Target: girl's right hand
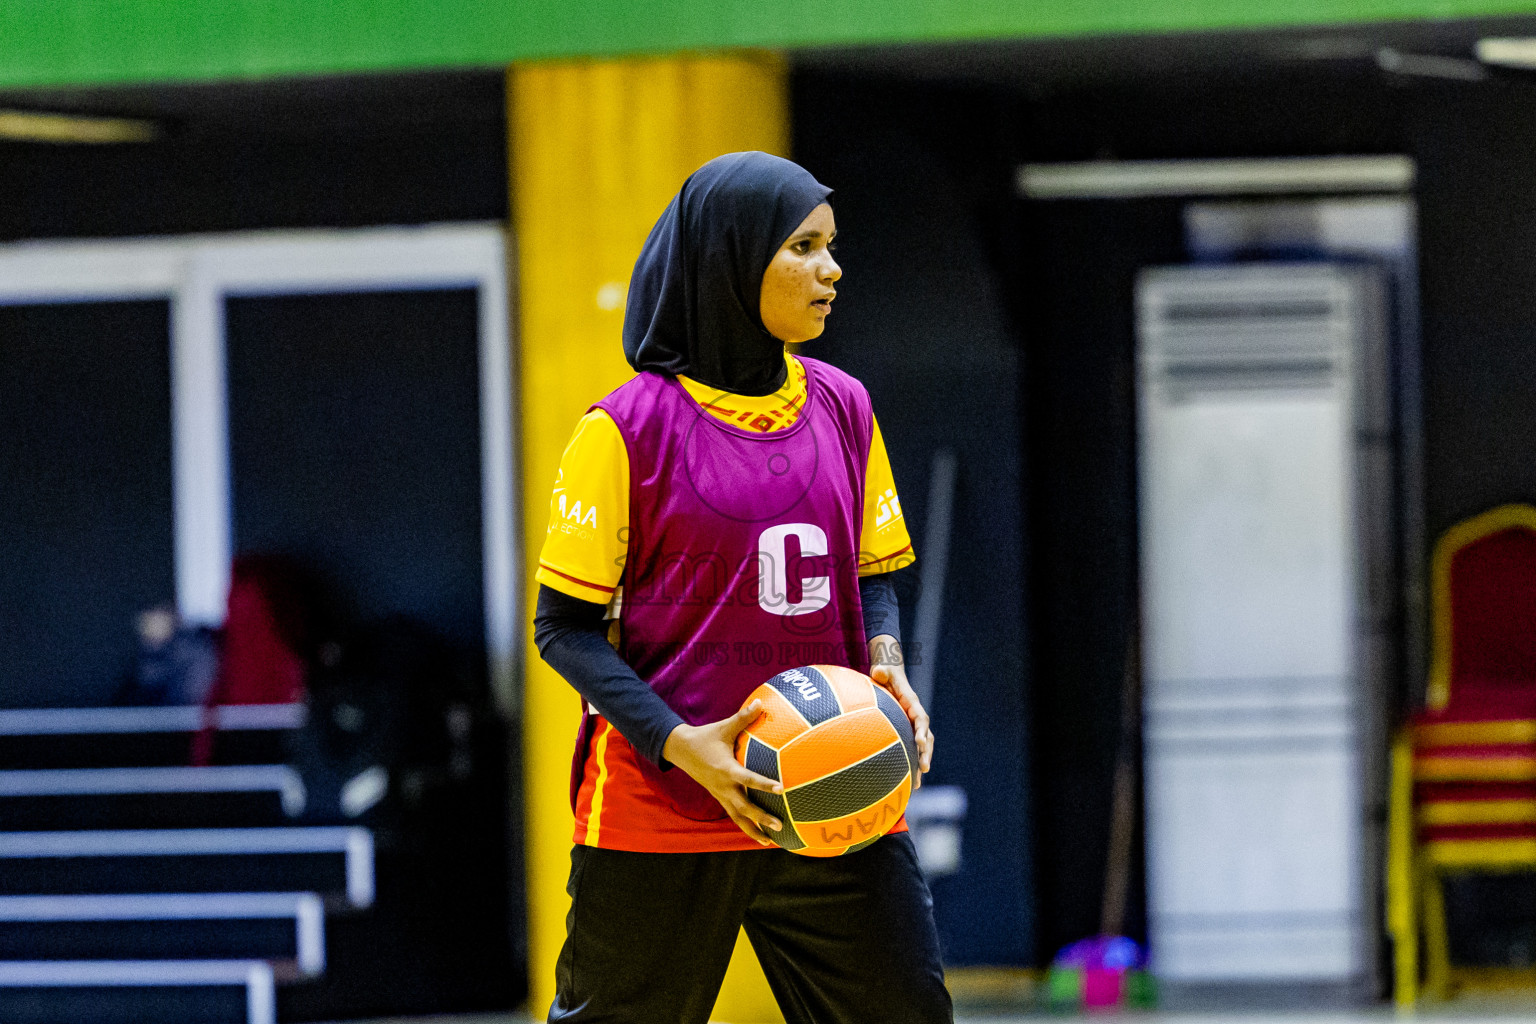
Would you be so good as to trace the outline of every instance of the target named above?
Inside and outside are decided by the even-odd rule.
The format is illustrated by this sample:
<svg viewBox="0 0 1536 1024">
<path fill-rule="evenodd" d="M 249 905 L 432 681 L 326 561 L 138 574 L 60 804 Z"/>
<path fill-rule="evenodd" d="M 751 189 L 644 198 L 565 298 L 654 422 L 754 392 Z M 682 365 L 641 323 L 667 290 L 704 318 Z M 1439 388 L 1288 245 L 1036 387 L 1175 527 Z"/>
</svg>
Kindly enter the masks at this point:
<svg viewBox="0 0 1536 1024">
<path fill-rule="evenodd" d="M 735 739 L 761 714 L 761 701 L 754 701 L 749 705 L 727 719 L 699 726 L 679 725 L 669 735 L 664 744 L 663 757 L 702 785 L 721 805 L 742 831 L 763 846 L 775 845 L 762 830 L 778 832 L 783 826 L 774 816 L 751 802 L 745 789 L 782 794 L 782 784 L 752 772 L 737 762 L 734 755 Z"/>
</svg>

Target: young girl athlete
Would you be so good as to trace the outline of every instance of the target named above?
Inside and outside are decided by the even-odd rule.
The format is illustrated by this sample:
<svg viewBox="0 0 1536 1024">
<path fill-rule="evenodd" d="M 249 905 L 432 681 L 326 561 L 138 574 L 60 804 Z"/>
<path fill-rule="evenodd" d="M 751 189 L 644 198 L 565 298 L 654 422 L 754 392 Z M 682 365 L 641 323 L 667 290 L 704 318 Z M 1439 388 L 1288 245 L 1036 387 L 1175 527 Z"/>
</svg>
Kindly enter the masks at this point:
<svg viewBox="0 0 1536 1024">
<path fill-rule="evenodd" d="M 784 351 L 821 334 L 841 271 L 831 253 L 835 227 L 826 187 L 790 161 L 751 151 L 716 158 L 690 176 L 652 230 L 633 271 L 623 332 L 626 356 L 639 375 L 591 407 L 563 454 L 539 567 L 535 638 L 542 655 L 585 698 L 571 781 L 576 827 L 568 889 L 572 902 L 549 1022 L 703 1023 L 709 1018 L 739 930 L 745 928 L 784 1015 L 793 1024 L 938 1024 L 952 1020 L 928 893 L 904 825 L 868 847 L 827 859 L 790 854 L 768 840 L 781 823 L 747 798 L 747 788 L 778 794 L 783 787 L 736 764 L 732 742 L 759 712 L 741 704 L 755 687 L 779 671 L 818 661 L 865 670 L 895 695 L 912 721 L 924 772 L 934 748 L 927 716 L 901 668 L 895 596 L 887 574 L 913 559 L 886 453 L 863 385 L 828 364 Z"/>
</svg>

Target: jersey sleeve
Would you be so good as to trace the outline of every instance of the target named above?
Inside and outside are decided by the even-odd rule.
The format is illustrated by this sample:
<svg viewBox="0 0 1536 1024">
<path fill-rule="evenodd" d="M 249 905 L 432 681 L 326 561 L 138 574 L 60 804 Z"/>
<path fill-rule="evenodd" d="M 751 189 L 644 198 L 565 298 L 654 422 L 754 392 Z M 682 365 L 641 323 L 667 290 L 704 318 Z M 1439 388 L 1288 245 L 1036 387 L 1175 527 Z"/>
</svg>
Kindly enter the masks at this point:
<svg viewBox="0 0 1536 1024">
<path fill-rule="evenodd" d="M 913 563 L 915 557 L 898 496 L 885 444 L 876 419 L 873 429 L 867 465 L 858 575 L 866 576 L 892 571 Z"/>
<path fill-rule="evenodd" d="M 629 519 L 629 466 L 626 446 L 616 424 L 604 411 L 592 410 L 580 420 L 562 456 L 549 508 L 549 522 L 536 574 L 536 581 L 568 596 L 595 603 L 608 604 L 620 582 L 626 557 Z"/>
</svg>

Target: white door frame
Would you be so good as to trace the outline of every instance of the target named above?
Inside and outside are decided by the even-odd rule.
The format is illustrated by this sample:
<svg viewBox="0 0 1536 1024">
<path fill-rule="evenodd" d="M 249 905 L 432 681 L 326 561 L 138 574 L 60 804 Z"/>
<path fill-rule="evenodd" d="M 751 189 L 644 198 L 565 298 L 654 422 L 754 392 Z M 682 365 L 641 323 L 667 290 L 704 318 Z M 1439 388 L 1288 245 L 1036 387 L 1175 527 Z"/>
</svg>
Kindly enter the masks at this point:
<svg viewBox="0 0 1536 1024">
<path fill-rule="evenodd" d="M 486 639 L 492 687 L 505 711 L 514 707 L 514 662 L 521 591 L 514 583 L 520 558 L 515 497 L 506 236 L 499 224 L 469 224 L 344 230 L 304 230 L 185 236 L 163 239 L 26 242 L 0 245 L 0 306 L 161 298 L 171 302 L 172 439 L 176 600 L 186 621 L 217 625 L 224 619 L 232 549 L 223 299 L 233 296 L 308 294 L 473 287 L 478 291 L 483 568 Z"/>
</svg>

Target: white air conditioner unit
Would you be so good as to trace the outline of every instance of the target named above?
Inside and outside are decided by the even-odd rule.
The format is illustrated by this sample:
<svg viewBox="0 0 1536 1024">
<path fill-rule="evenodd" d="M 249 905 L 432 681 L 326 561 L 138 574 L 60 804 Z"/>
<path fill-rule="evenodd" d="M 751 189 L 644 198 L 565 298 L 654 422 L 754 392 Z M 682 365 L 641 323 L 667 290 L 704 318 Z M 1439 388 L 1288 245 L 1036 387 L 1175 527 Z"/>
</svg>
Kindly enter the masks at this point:
<svg viewBox="0 0 1536 1024">
<path fill-rule="evenodd" d="M 1155 972 L 1176 982 L 1352 981 L 1367 969 L 1359 712 L 1365 659 L 1358 631 L 1364 598 L 1359 516 L 1362 471 L 1381 463 L 1362 450 L 1385 435 L 1384 389 L 1361 381 L 1383 381 L 1384 303 L 1378 279 L 1367 269 L 1319 263 L 1148 269 L 1138 281 L 1140 498 L 1149 936 Z"/>
</svg>

